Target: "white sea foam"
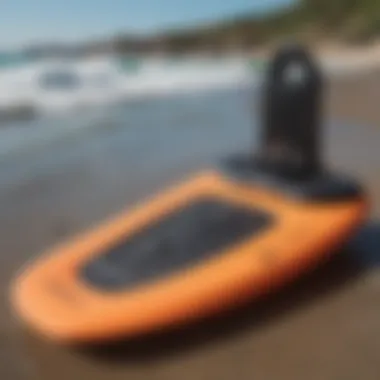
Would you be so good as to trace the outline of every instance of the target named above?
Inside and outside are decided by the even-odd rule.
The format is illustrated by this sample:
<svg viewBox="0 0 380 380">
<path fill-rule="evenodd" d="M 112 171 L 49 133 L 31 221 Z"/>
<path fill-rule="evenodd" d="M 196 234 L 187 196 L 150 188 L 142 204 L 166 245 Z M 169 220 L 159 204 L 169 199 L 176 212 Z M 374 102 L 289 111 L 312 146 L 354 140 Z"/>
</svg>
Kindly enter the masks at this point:
<svg viewBox="0 0 380 380">
<path fill-rule="evenodd" d="M 42 114 L 62 113 L 88 107 L 99 107 L 125 99 L 133 99 L 148 96 L 159 96 L 174 93 L 212 89 L 237 85 L 241 86 L 248 85 L 256 81 L 258 72 L 253 69 L 248 60 L 242 57 L 231 57 L 216 59 L 201 56 L 184 59 L 169 60 L 165 58 L 147 58 L 140 60 L 131 59 L 124 61 L 115 57 L 108 57 L 93 59 L 70 61 L 48 60 L 10 67 L 0 69 L 0 118 L 10 110 L 17 114 L 17 108 L 22 107 L 29 107 Z M 340 59 L 334 56 L 327 56 L 322 62 L 328 72 L 344 74 L 363 67 L 363 63 L 352 57 L 348 59 Z"/>
<path fill-rule="evenodd" d="M 130 64 L 123 67 L 114 59 L 108 58 L 93 60 L 68 62 L 53 60 L 35 63 L 23 67 L 4 69 L 0 71 L 0 112 L 23 106 L 33 107 L 40 114 L 72 111 L 79 108 L 105 105 L 116 102 L 125 98 L 134 98 L 153 95 L 157 96 L 172 93 L 216 88 L 234 85 L 242 85 L 250 83 L 253 78 L 253 74 L 247 62 L 242 59 L 227 59 L 216 62 L 204 59 L 195 59 L 182 62 L 169 63 L 158 59 L 152 59 Z"/>
<path fill-rule="evenodd" d="M 100 58 L 95 60 L 70 61 L 46 60 L 12 68 L 0 69 L 0 121 L 14 120 L 12 128 L 0 127 L 0 161 L 7 158 L 17 156 L 22 152 L 38 149 L 43 146 L 88 129 L 96 124 L 96 116 L 103 107 L 120 102 L 152 96 L 157 97 L 174 94 L 249 85 L 255 81 L 255 73 L 245 59 L 225 59 L 217 61 L 203 58 L 175 61 L 154 58 L 136 62 L 132 60 L 123 63 L 113 58 Z M 28 123 L 18 123 L 17 119 L 24 114 L 28 117 L 29 108 L 31 116 L 45 116 L 37 121 Z M 77 113 L 84 108 L 91 112 Z"/>
</svg>

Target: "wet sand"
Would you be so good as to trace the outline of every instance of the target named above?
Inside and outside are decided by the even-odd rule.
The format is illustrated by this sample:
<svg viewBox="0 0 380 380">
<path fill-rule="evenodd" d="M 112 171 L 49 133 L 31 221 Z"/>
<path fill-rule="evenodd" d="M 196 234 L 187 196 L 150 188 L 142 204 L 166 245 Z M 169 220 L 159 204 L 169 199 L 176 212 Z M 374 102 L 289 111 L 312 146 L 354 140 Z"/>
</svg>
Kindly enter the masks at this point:
<svg viewBox="0 0 380 380">
<path fill-rule="evenodd" d="M 367 187 L 373 203 L 372 213 L 367 225 L 332 260 L 285 289 L 263 300 L 227 314 L 180 330 L 143 340 L 89 350 L 69 350 L 49 344 L 28 332 L 12 317 L 7 298 L 7 286 L 21 265 L 52 245 L 104 219 L 122 207 L 127 207 L 204 166 L 215 163 L 221 156 L 250 147 L 250 108 L 245 97 L 238 94 L 219 97 L 217 102 L 211 103 L 200 97 L 190 100 L 176 99 L 176 114 L 170 113 L 164 103 L 156 102 L 149 113 L 138 112 L 139 105 L 112 119 L 105 118 L 94 135 L 40 152 L 31 157 L 0 168 L 0 240 L 1 254 L 0 281 L 2 292 L 0 308 L 0 330 L 1 336 L 0 377 L 6 379 L 92 379 L 176 379 L 288 379 L 295 380 L 378 379 L 380 368 L 378 357 L 380 350 L 380 279 L 378 269 L 380 261 L 380 181 L 378 177 L 380 162 L 380 113 L 376 103 L 380 89 L 380 74 L 372 73 L 333 84 L 329 105 L 335 121 L 327 128 L 326 145 L 328 161 L 340 169 L 354 173 Z M 130 117 L 128 111 L 136 113 L 132 123 Z"/>
</svg>

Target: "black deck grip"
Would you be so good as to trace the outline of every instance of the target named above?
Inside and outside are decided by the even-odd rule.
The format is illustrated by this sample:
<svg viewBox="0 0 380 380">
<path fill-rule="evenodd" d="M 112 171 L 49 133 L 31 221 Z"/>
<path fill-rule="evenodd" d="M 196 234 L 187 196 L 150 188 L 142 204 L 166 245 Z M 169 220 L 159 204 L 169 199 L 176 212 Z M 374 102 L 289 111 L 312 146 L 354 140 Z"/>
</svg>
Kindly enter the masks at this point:
<svg viewBox="0 0 380 380">
<path fill-rule="evenodd" d="M 272 225 L 272 216 L 261 210 L 254 210 L 222 200 L 211 198 L 203 198 L 193 202 L 139 231 L 133 235 L 117 243 L 98 257 L 85 264 L 80 270 L 79 277 L 96 288 L 109 291 L 118 291 L 144 283 L 172 273 L 180 269 L 194 265 L 215 255 L 235 244 L 255 235 Z"/>
</svg>

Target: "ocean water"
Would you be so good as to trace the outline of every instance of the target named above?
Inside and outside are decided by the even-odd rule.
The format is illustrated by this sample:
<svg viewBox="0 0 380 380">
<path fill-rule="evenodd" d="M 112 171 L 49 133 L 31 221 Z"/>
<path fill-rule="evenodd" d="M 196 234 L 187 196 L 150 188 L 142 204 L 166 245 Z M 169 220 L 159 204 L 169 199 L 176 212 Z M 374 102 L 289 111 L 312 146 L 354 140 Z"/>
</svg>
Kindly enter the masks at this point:
<svg viewBox="0 0 380 380">
<path fill-rule="evenodd" d="M 81 60 L 57 59 L 30 61 L 18 56 L 8 57 L 0 55 L 0 162 L 12 157 L 19 156 L 26 152 L 36 150 L 52 143 L 83 134 L 103 123 L 105 119 L 109 121 L 109 115 L 124 112 L 126 120 L 134 120 L 136 105 L 146 113 L 151 113 L 151 109 L 160 102 L 170 104 L 171 112 L 176 112 L 175 107 L 176 98 L 187 99 L 186 102 L 196 102 L 210 94 L 232 91 L 250 91 L 259 87 L 265 62 L 241 56 L 228 56 L 217 59 L 204 56 L 196 56 L 183 59 L 148 57 L 143 59 L 112 57 L 102 57 Z M 325 62 L 327 71 L 340 72 L 345 71 L 335 62 Z"/>
<path fill-rule="evenodd" d="M 231 57 L 217 60 L 204 57 L 182 60 L 151 58 L 141 60 L 129 58 L 119 58 L 108 57 L 86 60 L 49 60 L 30 62 L 15 60 L 7 61 L 0 66 L 0 161 L 19 155 L 27 151 L 35 150 L 54 142 L 81 134 L 90 129 L 95 128 L 111 115 L 127 112 L 126 118 L 133 120 L 136 104 L 145 109 L 141 112 L 150 112 L 150 107 L 154 107 L 154 100 L 172 103 L 177 96 L 196 102 L 208 93 L 253 88 L 259 77 L 259 70 L 247 60 L 239 57 Z"/>
<path fill-rule="evenodd" d="M 113 104 L 119 100 L 156 95 L 161 95 L 177 92 L 183 92 L 203 89 L 216 88 L 246 83 L 252 79 L 255 71 L 246 59 L 235 57 L 226 58 L 218 60 L 203 58 L 197 58 L 182 60 L 170 60 L 155 58 L 148 58 L 140 60 L 123 58 L 107 57 L 83 60 L 46 60 L 24 64 L 7 65 L 0 69 L 0 110 L 4 111 L 21 107 L 31 109 L 37 114 L 64 112 L 102 105 Z"/>
<path fill-rule="evenodd" d="M 0 141 L 0 154 L 1 188 L 7 187 L 21 181 L 37 177 L 42 173 L 49 172 L 59 173 L 60 169 L 73 160 L 87 160 L 104 165 L 101 161 L 105 150 L 108 156 L 107 160 L 115 160 L 115 165 L 104 164 L 112 173 L 118 170 L 126 171 L 129 166 L 134 174 L 154 178 L 155 166 L 171 168 L 175 169 L 179 159 L 189 165 L 204 164 L 208 158 L 226 154 L 249 146 L 255 142 L 257 130 L 254 126 L 257 90 L 255 86 L 242 88 L 216 89 L 203 92 L 168 95 L 164 97 L 142 99 L 106 107 L 93 112 L 46 117 L 34 121 L 14 123 L 12 127 L 0 130 L 4 137 Z M 145 167 L 150 172 L 144 174 Z"/>
</svg>

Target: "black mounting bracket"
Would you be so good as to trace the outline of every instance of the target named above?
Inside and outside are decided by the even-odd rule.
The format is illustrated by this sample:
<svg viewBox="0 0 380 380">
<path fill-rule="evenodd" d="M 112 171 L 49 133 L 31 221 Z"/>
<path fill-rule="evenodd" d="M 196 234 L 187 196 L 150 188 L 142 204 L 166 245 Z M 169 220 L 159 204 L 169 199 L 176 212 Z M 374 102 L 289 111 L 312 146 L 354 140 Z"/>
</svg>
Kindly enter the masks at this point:
<svg viewBox="0 0 380 380">
<path fill-rule="evenodd" d="M 334 200 L 355 197 L 361 193 L 361 189 L 356 182 L 327 173 L 322 164 L 322 103 L 324 78 L 316 62 L 308 51 L 299 44 L 289 44 L 283 46 L 276 52 L 268 67 L 263 87 L 263 93 L 261 107 L 262 134 L 261 145 L 257 154 L 229 159 L 223 169 L 231 176 L 247 181 L 261 181 L 278 189 L 309 200 Z"/>
</svg>

